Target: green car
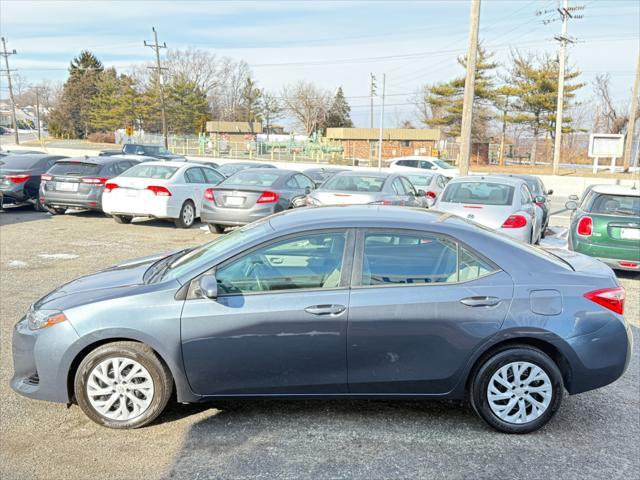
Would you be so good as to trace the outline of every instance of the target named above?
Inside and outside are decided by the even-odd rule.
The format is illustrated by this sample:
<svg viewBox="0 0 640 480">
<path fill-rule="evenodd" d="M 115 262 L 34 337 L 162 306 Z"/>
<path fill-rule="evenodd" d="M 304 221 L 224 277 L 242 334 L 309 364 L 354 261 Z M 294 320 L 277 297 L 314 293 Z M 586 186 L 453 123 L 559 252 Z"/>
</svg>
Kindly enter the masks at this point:
<svg viewBox="0 0 640 480">
<path fill-rule="evenodd" d="M 570 222 L 568 243 L 569 249 L 578 252 L 597 258 L 614 269 L 633 271 L 640 271 L 640 191 L 635 188 L 626 187 L 615 185 L 595 185 L 589 187 L 579 201 L 572 199 L 566 203 L 565 207 L 573 211 Z"/>
</svg>

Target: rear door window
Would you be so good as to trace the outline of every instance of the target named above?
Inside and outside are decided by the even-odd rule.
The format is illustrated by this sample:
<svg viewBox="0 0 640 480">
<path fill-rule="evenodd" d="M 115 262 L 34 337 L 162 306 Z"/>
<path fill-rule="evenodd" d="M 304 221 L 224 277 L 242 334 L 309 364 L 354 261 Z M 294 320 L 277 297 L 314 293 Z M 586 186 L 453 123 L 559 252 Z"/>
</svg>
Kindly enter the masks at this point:
<svg viewBox="0 0 640 480">
<path fill-rule="evenodd" d="M 296 180 L 300 188 L 304 189 L 307 187 L 311 188 L 311 189 L 315 188 L 315 184 L 308 178 L 305 175 L 297 174 L 294 177 Z"/>
<path fill-rule="evenodd" d="M 209 184 L 217 184 L 221 182 L 225 177 L 212 169 L 208 168 L 203 168 L 204 176 L 205 174 L 206 182 Z"/>
<path fill-rule="evenodd" d="M 416 191 L 414 187 L 406 178 L 400 176 L 400 180 L 407 194 L 416 194 Z"/>
<path fill-rule="evenodd" d="M 204 174 L 200 168 L 191 168 L 185 171 L 185 177 L 188 183 L 206 183 Z"/>
<path fill-rule="evenodd" d="M 404 186 L 401 181 L 400 178 L 395 178 L 392 183 L 392 187 L 393 189 L 396 194 L 402 196 L 408 194 L 405 190 Z"/>
</svg>

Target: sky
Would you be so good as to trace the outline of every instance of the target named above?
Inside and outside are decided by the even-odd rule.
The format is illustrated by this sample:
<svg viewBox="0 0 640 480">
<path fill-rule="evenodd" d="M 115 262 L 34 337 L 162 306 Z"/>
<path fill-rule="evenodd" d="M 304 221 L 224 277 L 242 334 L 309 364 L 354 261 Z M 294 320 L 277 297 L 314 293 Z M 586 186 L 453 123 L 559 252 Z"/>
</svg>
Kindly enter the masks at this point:
<svg viewBox="0 0 640 480">
<path fill-rule="evenodd" d="M 455 60 L 467 50 L 470 0 L 378 1 L 224 1 L 57 1 L 0 0 L 0 31 L 7 40 L 7 50 L 17 49 L 18 54 L 9 56 L 10 66 L 34 85 L 44 79 L 64 81 L 69 61 L 83 49 L 92 50 L 104 64 L 125 72 L 135 65 L 153 60 L 153 51 L 142 44 L 153 39 L 152 25 L 158 30 L 160 40 L 172 48 L 194 47 L 248 62 L 260 87 L 276 92 L 284 85 L 300 80 L 311 81 L 332 92 L 341 85 L 352 108 L 351 115 L 357 126 L 369 126 L 369 94 L 370 73 L 377 75 L 378 93 L 381 93 L 382 73 L 386 74 L 386 122 L 398 124 L 407 118 L 417 125 L 415 108 L 410 102 L 422 84 L 448 80 L 465 73 Z M 577 41 L 568 48 L 569 63 L 583 72 L 581 80 L 589 84 L 597 74 L 608 72 L 611 76 L 613 97 L 623 103 L 629 99 L 640 43 L 640 0 L 570 0 L 570 6 L 584 5 L 583 18 L 570 20 L 567 33 Z M 560 33 L 558 0 L 481 0 L 480 40 L 499 62 L 506 63 L 512 50 L 535 53 L 556 52 L 559 44 L 552 38 Z M 7 98 L 6 78 L 3 74 L 0 86 L 0 97 Z M 588 85 L 578 95 L 586 100 L 592 93 Z"/>
</svg>

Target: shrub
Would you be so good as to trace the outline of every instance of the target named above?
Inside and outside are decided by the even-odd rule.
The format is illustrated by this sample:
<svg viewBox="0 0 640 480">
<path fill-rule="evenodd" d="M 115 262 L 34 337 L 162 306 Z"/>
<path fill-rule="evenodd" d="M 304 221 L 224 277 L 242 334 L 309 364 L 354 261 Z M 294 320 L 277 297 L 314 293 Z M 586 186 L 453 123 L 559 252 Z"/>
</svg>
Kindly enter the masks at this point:
<svg viewBox="0 0 640 480">
<path fill-rule="evenodd" d="M 96 132 L 89 134 L 87 138 L 89 142 L 98 143 L 115 143 L 115 134 L 108 132 Z"/>
</svg>

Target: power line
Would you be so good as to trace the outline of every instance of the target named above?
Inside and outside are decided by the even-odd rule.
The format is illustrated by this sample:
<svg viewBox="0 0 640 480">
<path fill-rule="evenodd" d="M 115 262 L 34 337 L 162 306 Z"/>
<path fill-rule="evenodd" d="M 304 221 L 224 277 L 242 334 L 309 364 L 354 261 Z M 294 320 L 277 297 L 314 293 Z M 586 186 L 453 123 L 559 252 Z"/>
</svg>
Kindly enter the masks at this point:
<svg viewBox="0 0 640 480">
<path fill-rule="evenodd" d="M 13 93 L 11 77 L 11 71 L 12 71 L 9 67 L 8 56 L 17 54 L 17 51 L 14 49 L 10 52 L 7 51 L 5 38 L 1 37 L 2 44 L 3 50 L 0 54 L 4 57 L 5 63 L 5 71 L 7 76 L 8 82 L 8 87 L 12 108 L 12 125 L 14 130 L 15 140 L 16 145 L 20 144 L 19 143 L 19 138 L 17 121 L 16 116 L 16 108 L 15 101 Z"/>
</svg>

